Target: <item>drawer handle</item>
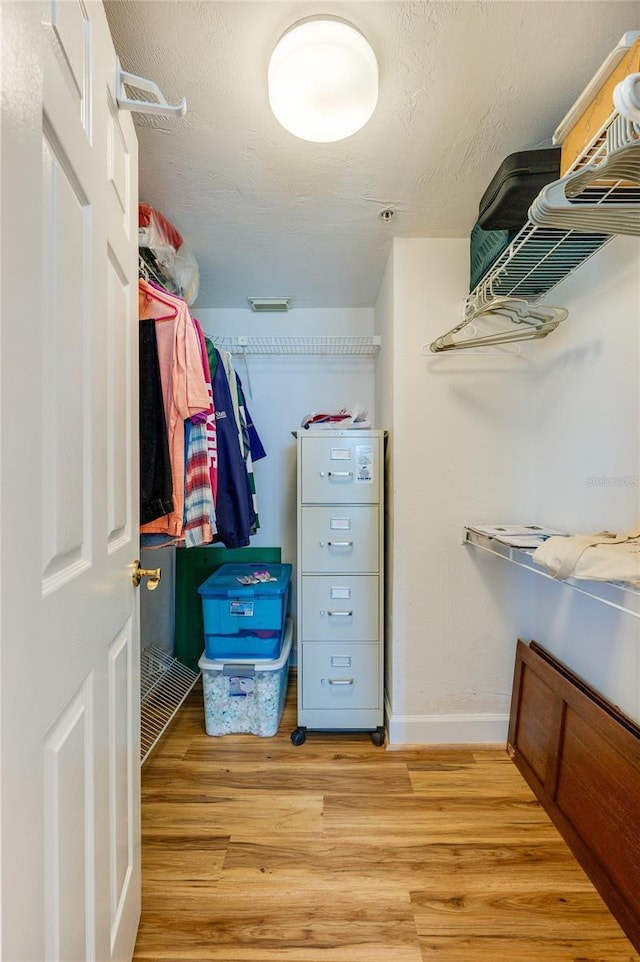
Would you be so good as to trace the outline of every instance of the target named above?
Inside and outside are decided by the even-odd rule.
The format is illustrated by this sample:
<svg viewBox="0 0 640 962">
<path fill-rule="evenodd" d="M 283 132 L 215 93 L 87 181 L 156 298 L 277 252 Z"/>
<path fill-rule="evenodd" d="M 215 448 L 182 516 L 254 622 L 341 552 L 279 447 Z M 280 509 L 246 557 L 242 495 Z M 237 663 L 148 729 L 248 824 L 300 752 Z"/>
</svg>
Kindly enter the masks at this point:
<svg viewBox="0 0 640 962">
<path fill-rule="evenodd" d="M 331 617 L 353 617 L 353 610 L 343 610 L 335 611 L 327 610 L 327 615 Z"/>
<path fill-rule="evenodd" d="M 346 679 L 333 679 L 329 678 L 328 681 L 329 685 L 336 686 L 353 686 L 355 682 L 354 678 Z"/>
<path fill-rule="evenodd" d="M 327 543 L 329 547 L 353 547 L 353 541 L 329 541 Z"/>
<path fill-rule="evenodd" d="M 349 471 L 328 471 L 327 474 L 329 478 L 353 478 L 353 472 Z"/>
</svg>

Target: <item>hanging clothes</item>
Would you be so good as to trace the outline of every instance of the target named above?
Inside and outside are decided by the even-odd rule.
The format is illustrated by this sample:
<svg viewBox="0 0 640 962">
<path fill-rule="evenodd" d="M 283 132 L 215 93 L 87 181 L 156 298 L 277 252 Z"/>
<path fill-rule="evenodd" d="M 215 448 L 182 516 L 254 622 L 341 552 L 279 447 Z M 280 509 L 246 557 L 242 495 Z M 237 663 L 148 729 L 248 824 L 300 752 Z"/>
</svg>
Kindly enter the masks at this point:
<svg viewBox="0 0 640 962">
<path fill-rule="evenodd" d="M 244 409 L 246 425 L 248 433 L 250 451 L 253 463 L 266 457 L 267 453 L 256 429 L 246 403 L 246 398 L 239 375 L 236 372 L 236 377 L 240 404 Z"/>
<path fill-rule="evenodd" d="M 210 340 L 205 338 L 207 347 L 211 374 L 216 421 L 218 473 L 215 504 L 218 539 L 228 548 L 243 547 L 248 545 L 257 520 L 244 459 L 240 444 L 238 425 L 234 413 L 233 401 L 223 359 Z"/>
<path fill-rule="evenodd" d="M 214 499 L 212 489 L 208 452 L 207 421 L 214 413 L 210 369 L 203 332 L 197 319 L 191 318 L 197 334 L 203 373 L 207 386 L 210 402 L 208 410 L 195 415 L 185 422 L 185 502 L 184 533 L 185 543 L 188 548 L 211 543 L 216 532 Z"/>
<path fill-rule="evenodd" d="M 237 375 L 232 365 L 231 353 L 225 352 L 221 356 L 223 360 L 231 395 L 235 420 L 238 433 L 238 441 L 244 462 L 250 494 L 254 519 L 251 526 L 250 534 L 255 534 L 259 527 L 259 522 L 256 492 L 249 438 L 244 411 L 241 409 Z"/>
<path fill-rule="evenodd" d="M 206 430 L 209 471 L 212 495 L 215 504 L 217 488 L 217 435 L 211 373 L 208 349 L 204 333 L 198 320 L 193 317 L 193 322 L 200 341 L 201 353 L 210 402 L 210 406 L 205 420 Z"/>
<path fill-rule="evenodd" d="M 139 321 L 139 430 L 140 452 L 140 523 L 144 524 L 155 520 L 173 511 L 173 485 L 161 380 L 154 320 L 150 318 Z"/>
<path fill-rule="evenodd" d="M 157 519 L 141 526 L 141 534 L 164 534 L 175 538 L 182 537 L 184 523 L 185 479 L 185 420 L 208 409 L 209 397 L 201 360 L 198 338 L 185 301 L 158 288 L 150 282 L 140 279 L 139 284 L 141 316 L 155 318 L 157 346 L 172 472 L 174 506 L 172 511 Z"/>
<path fill-rule="evenodd" d="M 212 543 L 215 532 L 213 520 L 215 515 L 208 465 L 206 427 L 204 422 L 188 420 L 185 423 L 185 444 L 187 452 L 185 468 L 185 509 L 183 534 L 186 547 L 194 547 Z"/>
</svg>

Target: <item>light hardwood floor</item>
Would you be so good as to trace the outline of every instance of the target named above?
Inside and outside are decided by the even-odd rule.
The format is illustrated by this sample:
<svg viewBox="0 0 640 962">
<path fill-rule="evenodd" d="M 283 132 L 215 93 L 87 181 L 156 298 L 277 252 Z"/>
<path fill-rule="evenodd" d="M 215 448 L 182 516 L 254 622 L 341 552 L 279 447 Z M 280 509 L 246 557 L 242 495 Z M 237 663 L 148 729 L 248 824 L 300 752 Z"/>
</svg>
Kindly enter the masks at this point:
<svg viewBox="0 0 640 962">
<path fill-rule="evenodd" d="M 289 735 L 295 724 L 295 675 L 291 676 L 285 713 L 277 736 L 265 739 L 250 735 L 210 737 L 204 733 L 201 687 L 196 688 L 143 769 L 143 912 L 134 959 L 140 962 L 445 962 L 634 962 L 640 959 L 503 750 L 377 749 L 366 734 L 310 734 L 304 746 L 293 748 Z"/>
</svg>

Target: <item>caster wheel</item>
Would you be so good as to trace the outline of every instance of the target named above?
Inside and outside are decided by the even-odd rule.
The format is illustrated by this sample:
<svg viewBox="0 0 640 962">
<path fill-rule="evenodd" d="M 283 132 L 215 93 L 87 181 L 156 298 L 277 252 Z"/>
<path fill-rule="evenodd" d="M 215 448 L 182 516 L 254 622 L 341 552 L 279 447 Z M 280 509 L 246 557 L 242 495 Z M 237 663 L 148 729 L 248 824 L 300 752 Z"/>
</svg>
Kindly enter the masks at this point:
<svg viewBox="0 0 640 962">
<path fill-rule="evenodd" d="M 385 736 L 384 729 L 379 728 L 371 733 L 371 739 L 374 745 L 378 747 L 382 746 L 384 744 Z"/>
<path fill-rule="evenodd" d="M 303 744 L 306 740 L 306 735 L 304 731 L 300 728 L 296 728 L 291 734 L 291 740 L 294 746 L 299 746 Z"/>
</svg>

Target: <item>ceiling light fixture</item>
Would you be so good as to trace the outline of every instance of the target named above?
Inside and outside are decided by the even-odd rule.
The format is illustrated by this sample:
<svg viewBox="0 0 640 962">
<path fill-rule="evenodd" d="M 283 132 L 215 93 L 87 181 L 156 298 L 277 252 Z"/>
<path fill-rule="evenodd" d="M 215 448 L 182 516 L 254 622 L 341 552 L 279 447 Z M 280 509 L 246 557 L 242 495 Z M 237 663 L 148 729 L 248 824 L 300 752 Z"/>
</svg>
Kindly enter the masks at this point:
<svg viewBox="0 0 640 962">
<path fill-rule="evenodd" d="M 287 30 L 274 49 L 268 68 L 268 85 L 270 106 L 276 118 L 285 129 L 304 140 L 325 143 L 339 141 L 361 129 L 374 113 L 378 95 L 378 68 L 374 51 L 360 31 L 342 19 L 324 16 L 304 18 Z"/>
</svg>

